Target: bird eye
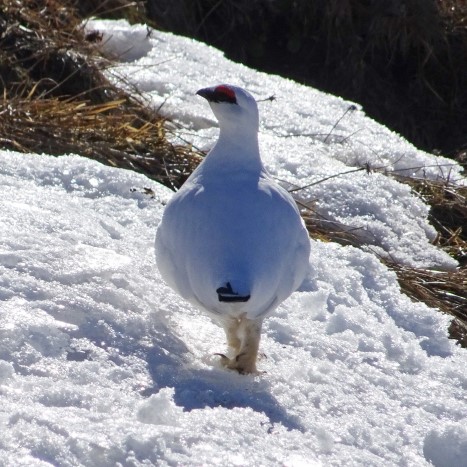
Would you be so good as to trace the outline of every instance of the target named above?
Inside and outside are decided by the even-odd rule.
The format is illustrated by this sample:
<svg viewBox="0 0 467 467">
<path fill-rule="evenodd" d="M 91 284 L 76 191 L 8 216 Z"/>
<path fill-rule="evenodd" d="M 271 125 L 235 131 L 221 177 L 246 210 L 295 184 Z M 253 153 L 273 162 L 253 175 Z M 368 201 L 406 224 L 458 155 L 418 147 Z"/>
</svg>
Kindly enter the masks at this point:
<svg viewBox="0 0 467 467">
<path fill-rule="evenodd" d="M 230 88 L 229 87 L 224 85 L 220 85 L 215 88 L 215 97 L 217 102 L 237 103 L 236 98 L 235 92 Z"/>
</svg>

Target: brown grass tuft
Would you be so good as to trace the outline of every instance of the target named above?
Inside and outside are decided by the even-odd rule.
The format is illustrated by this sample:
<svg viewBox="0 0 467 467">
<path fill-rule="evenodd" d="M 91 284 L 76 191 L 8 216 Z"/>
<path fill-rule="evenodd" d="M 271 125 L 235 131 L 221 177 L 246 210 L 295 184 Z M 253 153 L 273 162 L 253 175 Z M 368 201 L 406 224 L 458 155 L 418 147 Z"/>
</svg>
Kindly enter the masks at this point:
<svg viewBox="0 0 467 467">
<path fill-rule="evenodd" d="M 387 263 L 388 267 L 396 272 L 402 291 L 416 301 L 421 301 L 432 307 L 437 308 L 443 312 L 452 315 L 454 318 L 449 329 L 451 337 L 456 339 L 462 346 L 467 347 L 467 270 L 463 269 L 453 272 L 446 272 L 423 270 L 403 267 L 391 262 Z"/>
<path fill-rule="evenodd" d="M 169 187 L 180 186 L 201 160 L 187 148 L 173 145 L 167 142 L 165 135 L 164 119 L 155 116 L 145 121 L 141 116 L 141 109 L 126 99 L 97 104 L 79 100 L 62 100 L 58 98 L 40 99 L 28 99 L 14 98 L 0 101 L 0 143 L 7 148 L 27 152 L 45 153 L 58 156 L 64 154 L 74 153 L 94 159 L 108 165 L 134 170 L 145 174 Z"/>
<path fill-rule="evenodd" d="M 123 92 L 106 79 L 101 70 L 110 62 L 101 56 L 94 42 L 85 39 L 81 26 L 82 21 L 72 1 L 40 0 L 5 0 L 0 10 L 0 88 L 0 143 L 4 148 L 57 155 L 75 153 L 95 159 L 110 165 L 139 171 L 172 188 L 179 187 L 200 161 L 200 156 L 188 148 L 171 144 L 166 137 L 165 120 L 147 108 L 142 101 Z"/>
<path fill-rule="evenodd" d="M 438 236 L 434 243 L 443 249 L 453 257 L 459 261 L 461 267 L 467 267 L 467 186 L 455 186 L 449 183 L 438 181 L 425 180 L 397 177 L 400 180 L 410 185 L 415 193 L 417 193 L 431 207 L 429 218 L 430 222 L 434 225 L 438 232 Z"/>
</svg>

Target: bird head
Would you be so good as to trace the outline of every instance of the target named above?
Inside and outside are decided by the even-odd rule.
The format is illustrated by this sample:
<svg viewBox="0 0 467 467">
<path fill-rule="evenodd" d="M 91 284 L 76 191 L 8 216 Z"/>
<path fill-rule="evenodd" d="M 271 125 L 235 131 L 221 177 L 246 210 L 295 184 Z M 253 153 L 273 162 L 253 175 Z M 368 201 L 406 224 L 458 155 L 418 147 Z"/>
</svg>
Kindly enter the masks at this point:
<svg viewBox="0 0 467 467">
<path fill-rule="evenodd" d="M 205 98 L 208 102 L 214 114 L 218 120 L 221 130 L 228 131 L 235 131 L 239 130 L 243 132 L 258 132 L 259 122 L 257 103 L 251 94 L 244 89 L 231 85 L 224 84 L 216 86 L 201 89 L 196 93 Z"/>
</svg>

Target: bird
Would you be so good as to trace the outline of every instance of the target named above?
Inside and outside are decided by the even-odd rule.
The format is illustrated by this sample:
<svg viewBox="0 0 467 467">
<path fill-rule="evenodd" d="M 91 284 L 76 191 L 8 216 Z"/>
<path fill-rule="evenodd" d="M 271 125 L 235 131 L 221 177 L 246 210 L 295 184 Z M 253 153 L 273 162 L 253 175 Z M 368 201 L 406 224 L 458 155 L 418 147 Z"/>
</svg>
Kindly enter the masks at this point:
<svg viewBox="0 0 467 467">
<path fill-rule="evenodd" d="M 206 99 L 219 123 L 219 135 L 216 143 L 200 164 L 167 203 L 156 233 L 155 249 L 157 266 L 164 281 L 182 297 L 206 313 L 224 329 L 230 351 L 229 356 L 219 352 L 221 365 L 242 374 L 258 374 L 257 361 L 263 320 L 269 315 L 301 285 L 309 270 L 310 238 L 293 197 L 270 176 L 262 162 L 258 143 L 259 117 L 257 102 L 247 90 L 233 85 L 221 84 L 198 90 L 196 94 Z"/>
</svg>

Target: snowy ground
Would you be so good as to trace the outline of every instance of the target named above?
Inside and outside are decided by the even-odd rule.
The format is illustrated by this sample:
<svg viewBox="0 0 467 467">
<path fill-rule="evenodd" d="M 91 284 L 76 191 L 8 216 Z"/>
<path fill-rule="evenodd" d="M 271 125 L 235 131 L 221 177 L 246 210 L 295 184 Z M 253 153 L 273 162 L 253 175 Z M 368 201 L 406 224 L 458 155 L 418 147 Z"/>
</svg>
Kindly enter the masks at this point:
<svg viewBox="0 0 467 467">
<path fill-rule="evenodd" d="M 221 369 L 212 353 L 225 351 L 223 331 L 175 295 L 161 280 L 154 261 L 154 234 L 170 191 L 138 174 L 106 167 L 78 156 L 56 158 L 0 151 L 0 466 L 85 465 L 234 465 L 451 466 L 467 465 L 467 393 L 466 352 L 447 339 L 448 318 L 400 293 L 396 278 L 370 252 L 312 241 L 309 280 L 265 322 L 259 376 L 243 376 Z M 299 187 L 364 163 L 433 178 L 444 176 L 460 180 L 459 169 L 450 161 L 422 153 L 357 110 L 347 114 L 327 139 L 326 135 L 350 104 L 277 77 L 261 74 L 225 60 L 218 51 L 187 39 L 155 32 L 148 38 L 145 27 L 129 27 L 123 22 L 93 24 L 113 36 L 105 44 L 123 57 L 122 65 L 108 72 L 122 76 L 144 91 L 150 101 L 184 126 L 182 137 L 206 148 L 215 139 L 216 125 L 205 102 L 193 95 L 198 88 L 223 81 L 243 85 L 262 98 L 275 93 L 278 100 L 261 104 L 263 154 L 270 172 Z M 392 255 L 407 264 L 453 268 L 455 263 L 429 243 L 435 232 L 426 221 L 427 207 L 403 185 L 382 174 L 357 172 L 312 186 L 303 196 L 316 202 L 317 210 L 331 218 L 366 230 L 378 252 Z M 143 186 L 153 188 L 154 199 L 142 193 Z"/>
</svg>

